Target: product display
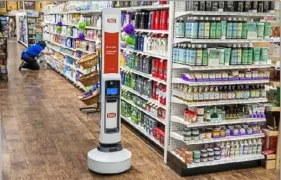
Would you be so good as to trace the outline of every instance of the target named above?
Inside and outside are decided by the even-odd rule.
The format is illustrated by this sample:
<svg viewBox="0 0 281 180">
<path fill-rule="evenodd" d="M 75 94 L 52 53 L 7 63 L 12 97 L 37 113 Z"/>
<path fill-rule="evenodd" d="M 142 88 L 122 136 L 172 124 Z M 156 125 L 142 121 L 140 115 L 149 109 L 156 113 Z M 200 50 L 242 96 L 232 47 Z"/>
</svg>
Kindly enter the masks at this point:
<svg viewBox="0 0 281 180">
<path fill-rule="evenodd" d="M 254 47 L 246 45 L 236 44 L 230 45 L 223 47 L 216 47 L 218 48 L 213 47 L 207 48 L 206 44 L 203 45 L 199 44 L 193 45 L 195 44 L 177 44 L 179 45 L 174 45 L 173 50 L 173 62 L 193 66 L 222 66 L 237 65 L 268 64 L 268 47 Z"/>
<path fill-rule="evenodd" d="M 73 12 L 74 6 L 82 7 L 86 4 L 88 9 L 91 4 L 91 8 L 94 8 L 95 2 L 91 3 L 83 2 L 69 2 L 63 5 L 51 6 L 45 7 L 44 21 L 45 25 L 43 39 L 48 42 L 48 49 L 54 53 L 53 58 L 48 58 L 48 63 L 57 71 L 64 75 L 68 79 L 74 83 L 75 85 L 87 92 L 79 97 L 87 106 L 97 100 L 96 91 L 99 87 L 99 85 L 95 83 L 90 85 L 84 86 L 82 82 L 80 82 L 81 78 L 90 74 L 98 69 L 97 63 L 91 63 L 92 65 L 86 68 L 81 65 L 79 59 L 84 57 L 91 56 L 98 52 L 98 48 L 100 47 L 101 29 L 101 19 L 100 12 L 94 15 L 88 14 L 91 13 L 82 8 L 77 11 Z M 58 9 L 63 9 L 70 13 L 61 14 Z M 96 57 L 88 57 L 87 61 L 95 61 Z M 46 13 L 51 12 L 53 13 Z"/>
<path fill-rule="evenodd" d="M 235 158 L 238 157 L 245 158 L 261 154 L 262 148 L 262 139 L 258 138 L 256 139 L 252 139 L 236 141 L 230 141 L 219 143 L 209 144 L 205 144 L 204 148 L 200 150 L 194 150 L 192 151 L 185 148 L 177 149 L 175 150 L 175 154 L 181 158 L 182 159 L 183 159 L 186 164 L 201 163 L 212 162 L 217 160 L 221 160 L 222 161 L 225 159 L 233 158 L 233 162 L 235 162 Z M 204 164 L 201 165 L 204 166 Z"/>
<path fill-rule="evenodd" d="M 121 41 L 120 45 L 121 53 L 120 61 L 122 82 L 121 84 L 122 92 L 122 103 L 130 105 L 133 110 L 133 114 L 128 113 L 123 115 L 122 119 L 126 121 L 151 140 L 165 150 L 165 144 L 167 143 L 166 126 L 167 118 L 166 113 L 168 104 L 167 99 L 168 94 L 167 85 L 168 79 L 170 75 L 168 71 L 169 67 L 168 57 L 169 45 L 168 41 L 169 35 L 169 7 L 165 1 L 160 2 L 156 1 L 126 2 L 127 1 L 114 3 L 114 7 L 122 7 L 121 26 Z M 129 107 L 123 106 L 121 110 L 125 111 L 129 110 Z M 130 6 L 132 11 L 128 12 L 126 7 Z M 136 109 L 140 115 L 135 116 Z"/>
<path fill-rule="evenodd" d="M 194 72 L 184 73 L 181 76 L 182 82 L 191 83 L 188 85 L 192 85 L 193 81 L 195 84 L 197 81 L 198 85 L 201 81 L 203 85 L 207 85 L 204 83 L 214 83 L 218 82 L 219 83 L 223 83 L 227 84 L 227 83 L 231 84 L 235 84 L 237 82 L 235 81 L 247 84 L 253 84 L 256 82 L 262 82 L 263 79 L 267 83 L 270 77 L 270 71 L 268 70 L 260 71 L 262 70 L 255 70 L 251 71 L 245 70 L 239 70 L 225 71 L 221 70 L 223 71 L 211 72 L 198 73 Z"/>
<path fill-rule="evenodd" d="M 224 167 L 228 164 L 232 167 L 233 163 L 242 163 L 246 161 L 257 161 L 265 157 L 261 154 L 262 142 L 260 138 L 264 137 L 263 130 L 266 119 L 265 109 L 267 100 L 267 86 L 270 80 L 270 68 L 272 53 L 269 43 L 274 42 L 276 36 L 274 19 L 275 1 L 189 1 L 187 2 L 174 2 L 174 14 L 169 14 L 170 17 L 174 17 L 174 33 L 172 52 L 173 67 L 171 103 L 170 135 L 172 147 L 168 154 L 187 165 L 178 167 L 177 171 L 190 175 L 197 171 L 190 168 L 204 167 L 197 170 L 199 172 L 209 172 L 208 166 Z M 259 150 L 253 151 L 251 147 L 253 142 L 259 145 Z M 174 170 L 174 163 L 168 163 Z"/>
<path fill-rule="evenodd" d="M 250 104 L 248 105 L 244 105 L 234 106 L 236 105 L 229 106 L 225 105 L 225 106 L 203 107 L 191 107 L 184 110 L 184 121 L 190 123 L 198 123 L 198 124 L 206 122 L 210 122 L 219 124 L 221 122 L 225 121 L 226 125 L 228 120 L 233 120 L 233 122 L 235 122 L 234 120 L 248 119 L 252 119 L 257 118 L 264 119 L 265 117 L 264 110 L 265 112 L 265 107 L 263 104 L 259 105 L 255 104 Z"/>
<path fill-rule="evenodd" d="M 188 11 L 210 11 L 229 12 L 274 12 L 275 8 L 275 1 L 189 1 L 191 2 L 186 2 L 186 6 L 185 10 Z"/>
<path fill-rule="evenodd" d="M 247 20 L 247 18 L 225 18 L 221 19 L 220 17 L 213 17 L 210 19 L 207 17 L 188 17 L 185 21 L 182 17 L 177 20 L 176 25 L 176 37 L 179 38 L 204 39 L 268 39 L 272 36 L 271 23 L 269 22 L 256 22 Z"/>
</svg>

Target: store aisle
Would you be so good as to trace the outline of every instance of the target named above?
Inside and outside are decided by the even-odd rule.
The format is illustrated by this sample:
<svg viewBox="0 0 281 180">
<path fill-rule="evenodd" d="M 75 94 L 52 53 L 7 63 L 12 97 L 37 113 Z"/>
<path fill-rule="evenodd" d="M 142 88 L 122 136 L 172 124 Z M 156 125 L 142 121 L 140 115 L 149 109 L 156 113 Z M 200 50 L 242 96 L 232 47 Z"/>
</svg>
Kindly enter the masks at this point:
<svg viewBox="0 0 281 180">
<path fill-rule="evenodd" d="M 237 179 L 242 180 L 246 179 L 273 180 L 279 179 L 279 171 L 273 170 L 266 171 L 262 168 L 258 168 L 247 170 L 233 171 L 207 175 L 192 177 L 181 178 L 164 164 L 161 156 L 155 153 L 153 149 L 141 140 L 125 126 L 122 126 L 123 145 L 131 151 L 133 155 L 133 164 L 132 168 L 129 172 L 119 175 L 107 177 L 94 174 L 88 170 L 86 156 L 88 152 L 98 140 L 99 130 L 98 126 L 99 120 L 99 115 L 94 115 L 88 116 L 80 112 L 78 108 L 84 106 L 76 97 L 81 93 L 60 76 L 52 70 L 42 70 L 38 73 L 34 73 L 26 72 L 22 74 L 17 69 L 20 62 L 19 58 L 22 50 L 22 46 L 17 44 L 16 41 L 9 41 L 9 83 L 0 82 L 0 109 L 3 169 L 2 174 L 4 180 L 15 179 L 20 179 L 37 180 L 42 179 L 55 180 L 59 179 L 63 180 L 102 179 L 124 180 L 131 179 L 161 179 L 176 180 L 180 179 L 195 180 L 215 180 L 224 179 L 233 180 Z"/>
</svg>

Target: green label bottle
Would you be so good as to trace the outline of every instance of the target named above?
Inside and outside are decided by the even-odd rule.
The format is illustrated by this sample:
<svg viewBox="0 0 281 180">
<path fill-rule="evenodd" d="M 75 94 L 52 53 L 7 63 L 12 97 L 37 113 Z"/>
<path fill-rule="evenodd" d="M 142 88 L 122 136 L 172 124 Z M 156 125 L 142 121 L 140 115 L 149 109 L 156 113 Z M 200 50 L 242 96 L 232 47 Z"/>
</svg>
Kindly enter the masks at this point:
<svg viewBox="0 0 281 180">
<path fill-rule="evenodd" d="M 204 17 L 200 17 L 199 25 L 197 26 L 199 26 L 198 29 L 198 39 L 204 39 L 205 32 L 204 29 L 205 25 L 204 21 Z"/>
<path fill-rule="evenodd" d="M 224 39 L 226 38 L 226 31 L 227 25 L 227 21 L 223 20 L 222 22 L 221 20 L 221 38 Z"/>
<path fill-rule="evenodd" d="M 248 59 L 247 64 L 251 65 L 252 63 L 253 65 L 253 48 L 251 47 L 249 47 L 248 52 Z"/>
<path fill-rule="evenodd" d="M 208 54 L 207 45 L 205 44 L 203 45 L 202 58 L 202 64 L 203 66 L 207 66 L 208 64 Z"/>
<path fill-rule="evenodd" d="M 237 23 L 238 25 L 236 18 L 233 18 L 232 27 L 232 38 L 235 39 L 237 38 Z"/>
<path fill-rule="evenodd" d="M 215 39 L 216 37 L 216 26 L 217 22 L 216 24 L 216 19 L 214 16 L 211 21 L 211 23 L 210 27 L 211 25 L 210 30 L 210 39 Z"/>
<path fill-rule="evenodd" d="M 198 46 L 197 44 L 196 55 L 196 66 L 201 66 L 202 64 L 202 58 L 203 54 L 202 50 L 202 46 L 199 44 Z"/>
<path fill-rule="evenodd" d="M 241 39 L 242 35 L 242 29 L 243 23 L 242 22 L 242 18 L 239 18 L 237 24 L 237 33 L 236 36 L 237 34 L 236 38 L 238 39 Z"/>
<path fill-rule="evenodd" d="M 238 44 L 237 49 L 237 58 L 236 63 L 237 65 L 241 65 L 242 63 L 242 49 L 240 44 Z"/>
<path fill-rule="evenodd" d="M 265 39 L 269 39 L 272 33 L 271 26 L 271 22 L 265 22 L 264 37 Z"/>
<path fill-rule="evenodd" d="M 219 16 L 216 20 L 217 20 L 216 27 L 216 37 L 217 39 L 221 39 L 222 25 L 222 23 Z"/>
<path fill-rule="evenodd" d="M 232 18 L 228 18 L 227 25 L 226 37 L 227 39 L 231 39 L 232 37 Z"/>
<path fill-rule="evenodd" d="M 249 54 L 247 45 L 244 45 L 243 49 L 242 50 L 242 65 L 247 65 L 248 61 L 248 54 Z"/>
<path fill-rule="evenodd" d="M 248 19 L 244 18 L 242 25 L 242 29 L 241 36 L 242 39 L 247 39 L 248 25 L 246 20 Z"/>
</svg>

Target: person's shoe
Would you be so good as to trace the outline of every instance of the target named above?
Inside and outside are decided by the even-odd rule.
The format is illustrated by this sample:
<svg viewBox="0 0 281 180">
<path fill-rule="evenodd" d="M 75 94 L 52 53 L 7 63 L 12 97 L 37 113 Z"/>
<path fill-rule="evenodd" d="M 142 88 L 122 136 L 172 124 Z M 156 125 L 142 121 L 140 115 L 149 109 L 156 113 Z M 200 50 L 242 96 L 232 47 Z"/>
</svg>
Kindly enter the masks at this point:
<svg viewBox="0 0 281 180">
<path fill-rule="evenodd" d="M 25 63 L 26 62 L 22 62 L 19 67 L 19 71 L 21 71 Z"/>
</svg>

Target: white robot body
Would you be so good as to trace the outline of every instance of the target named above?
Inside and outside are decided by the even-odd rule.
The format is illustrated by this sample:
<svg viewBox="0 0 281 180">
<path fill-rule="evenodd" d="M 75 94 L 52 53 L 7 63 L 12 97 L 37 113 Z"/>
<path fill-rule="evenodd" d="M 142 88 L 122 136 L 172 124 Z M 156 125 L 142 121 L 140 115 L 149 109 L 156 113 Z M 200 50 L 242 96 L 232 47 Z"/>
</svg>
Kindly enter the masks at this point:
<svg viewBox="0 0 281 180">
<path fill-rule="evenodd" d="M 95 172 L 103 174 L 114 174 L 123 172 L 127 170 L 131 167 L 131 152 L 123 148 L 121 142 L 121 126 L 120 107 L 121 79 L 119 63 L 120 25 L 121 13 L 120 9 L 108 8 L 102 11 L 102 26 L 103 24 L 102 33 L 102 59 L 100 73 L 100 89 L 101 116 L 100 127 L 99 146 L 96 148 L 88 152 L 88 168 Z"/>
</svg>

